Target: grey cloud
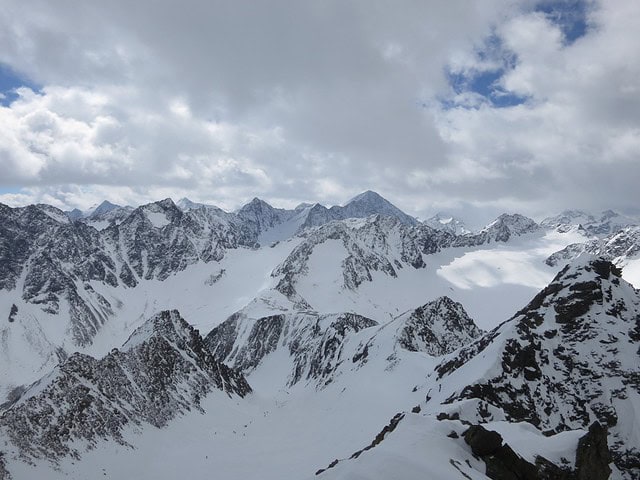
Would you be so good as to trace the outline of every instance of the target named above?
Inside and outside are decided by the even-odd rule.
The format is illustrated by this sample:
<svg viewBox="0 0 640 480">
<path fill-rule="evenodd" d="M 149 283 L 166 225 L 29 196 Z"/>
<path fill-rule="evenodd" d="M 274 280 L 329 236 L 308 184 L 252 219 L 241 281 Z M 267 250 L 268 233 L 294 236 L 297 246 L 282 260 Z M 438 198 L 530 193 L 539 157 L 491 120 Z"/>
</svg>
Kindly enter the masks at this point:
<svg viewBox="0 0 640 480">
<path fill-rule="evenodd" d="M 199 199 L 232 206 L 257 195 L 290 205 L 306 199 L 337 203 L 364 189 L 378 189 L 412 213 L 426 212 L 439 205 L 474 205 L 478 208 L 516 207 L 531 211 L 582 202 L 597 205 L 634 203 L 638 198 L 626 179 L 638 173 L 632 159 L 639 124 L 637 82 L 640 67 L 632 27 L 639 11 L 634 2 L 610 1 L 590 11 L 592 30 L 569 47 L 553 39 L 553 26 L 526 13 L 532 2 L 513 3 L 506 0 L 439 2 L 326 1 L 312 2 L 281 0 L 266 2 L 195 1 L 181 4 L 171 1 L 52 2 L 7 0 L 0 14 L 0 60 L 45 87 L 42 95 L 20 101 L 0 111 L 0 167 L 9 173 L 1 181 L 33 187 L 29 198 L 59 193 L 64 202 L 78 202 L 82 192 L 91 197 L 117 187 L 120 198 L 151 199 L 159 193 L 186 192 Z M 484 69 L 477 53 L 491 34 L 502 35 L 520 61 L 503 80 L 504 88 L 524 89 L 531 102 L 511 109 L 435 107 L 449 92 L 444 72 L 460 58 L 465 58 L 464 69 Z M 611 172 L 619 169 L 625 178 L 613 195 L 583 193 L 599 184 L 618 185 Z M 532 43 L 509 35 L 537 32 Z"/>
</svg>

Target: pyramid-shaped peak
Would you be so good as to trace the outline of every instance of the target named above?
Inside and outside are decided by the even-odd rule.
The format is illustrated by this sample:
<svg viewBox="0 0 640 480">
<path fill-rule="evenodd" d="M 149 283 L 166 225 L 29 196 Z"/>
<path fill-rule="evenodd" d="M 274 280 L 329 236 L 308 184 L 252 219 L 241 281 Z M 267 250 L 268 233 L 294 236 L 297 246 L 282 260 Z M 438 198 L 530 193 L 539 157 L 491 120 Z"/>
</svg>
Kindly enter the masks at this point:
<svg viewBox="0 0 640 480">
<path fill-rule="evenodd" d="M 265 210 L 266 209 L 271 210 L 275 209 L 269 203 L 255 196 L 250 202 L 244 205 L 240 208 L 240 212 L 255 211 Z"/>
<path fill-rule="evenodd" d="M 92 215 L 96 216 L 97 215 L 101 215 L 109 212 L 115 209 L 120 208 L 120 205 L 114 204 L 106 200 L 104 200 L 92 213 Z"/>
<path fill-rule="evenodd" d="M 382 202 L 391 203 L 375 191 L 370 190 L 361 193 L 349 200 L 346 204 L 347 205 L 354 203 L 362 202 L 371 203 L 378 203 Z"/>
<path fill-rule="evenodd" d="M 370 190 L 368 190 L 351 199 L 344 207 L 332 207 L 330 210 L 340 218 L 363 218 L 367 216 L 378 214 L 388 216 L 395 217 L 403 223 L 409 225 L 414 225 L 417 223 L 416 219 L 408 215 L 377 193 Z"/>
<path fill-rule="evenodd" d="M 150 318 L 141 326 L 134 331 L 122 347 L 122 350 L 128 350 L 147 341 L 156 336 L 160 336 L 173 343 L 180 339 L 186 340 L 190 338 L 194 330 L 181 316 L 178 310 L 164 310 Z"/>
<path fill-rule="evenodd" d="M 303 202 L 299 204 L 293 209 L 296 211 L 300 211 L 309 208 L 313 207 L 313 204 L 309 203 Z"/>
<path fill-rule="evenodd" d="M 186 197 L 182 198 L 176 202 L 176 206 L 185 211 L 195 209 L 199 207 L 204 205 L 205 204 L 195 202 Z"/>
<path fill-rule="evenodd" d="M 170 197 L 169 197 L 162 200 L 152 203 L 158 205 L 164 208 L 176 208 L 176 205 Z"/>
</svg>

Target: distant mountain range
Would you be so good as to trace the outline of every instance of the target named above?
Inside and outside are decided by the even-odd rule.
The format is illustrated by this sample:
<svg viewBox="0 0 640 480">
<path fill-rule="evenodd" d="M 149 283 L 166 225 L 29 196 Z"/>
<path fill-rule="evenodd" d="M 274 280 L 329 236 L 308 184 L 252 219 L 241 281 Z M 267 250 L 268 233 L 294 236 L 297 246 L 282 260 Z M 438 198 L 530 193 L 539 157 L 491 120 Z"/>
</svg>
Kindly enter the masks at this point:
<svg viewBox="0 0 640 480">
<path fill-rule="evenodd" d="M 625 279 L 640 283 L 640 227 L 634 219 L 609 211 L 597 216 L 571 210 L 538 223 L 518 213 L 503 214 L 478 231 L 469 231 L 459 219 L 439 214 L 421 223 L 375 193 L 367 190 L 342 206 L 303 204 L 294 209 L 277 209 L 257 197 L 234 213 L 186 199 L 166 199 L 133 208 L 105 202 L 90 210 L 65 212 L 45 204 L 14 208 L 0 204 L 0 316 L 0 428 L 0 478 L 175 478 L 174 464 L 184 462 L 198 479 L 217 471 L 225 478 L 313 478 L 374 478 L 637 478 L 640 472 L 639 410 L 640 296 Z M 143 451 L 154 452 L 158 467 L 143 460 Z M 255 465 L 241 458 L 261 458 Z"/>
</svg>

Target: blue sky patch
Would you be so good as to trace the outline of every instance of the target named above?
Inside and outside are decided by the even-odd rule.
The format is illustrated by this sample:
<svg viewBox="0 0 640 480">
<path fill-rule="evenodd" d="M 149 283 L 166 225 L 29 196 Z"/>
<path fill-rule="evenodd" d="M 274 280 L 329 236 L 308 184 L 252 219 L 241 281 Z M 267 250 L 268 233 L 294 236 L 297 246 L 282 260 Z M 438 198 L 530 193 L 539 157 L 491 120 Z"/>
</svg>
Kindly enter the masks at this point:
<svg viewBox="0 0 640 480">
<path fill-rule="evenodd" d="M 22 189 L 21 187 L 9 186 L 1 186 L 0 184 L 0 195 L 5 194 L 13 194 L 20 193 Z"/>
<path fill-rule="evenodd" d="M 517 62 L 516 56 L 505 48 L 501 38 L 494 33 L 485 39 L 481 48 L 475 52 L 476 57 L 480 63 L 490 66 L 485 69 L 473 69 L 462 71 L 446 71 L 448 81 L 456 95 L 467 93 L 479 95 L 493 107 L 498 108 L 512 107 L 524 103 L 528 97 L 517 95 L 504 89 L 500 84 L 502 77 L 516 66 Z M 443 106 L 448 109 L 457 105 L 451 101 L 444 101 Z M 490 68 L 493 64 L 496 68 Z"/>
<path fill-rule="evenodd" d="M 39 87 L 24 77 L 20 76 L 9 67 L 3 64 L 0 64 L 0 93 L 3 97 L 0 100 L 0 105 L 4 106 L 8 106 L 17 98 L 17 94 L 15 93 L 15 89 L 25 86 L 30 88 L 35 91 L 39 91 Z"/>
<path fill-rule="evenodd" d="M 492 104 L 493 107 L 500 108 L 509 107 L 521 104 L 525 102 L 527 98 L 504 90 L 499 84 L 499 82 L 506 72 L 505 68 L 491 71 L 480 71 L 460 73 L 448 72 L 448 78 L 449 82 L 456 94 L 460 94 L 466 92 L 474 93 L 480 95 Z"/>
<path fill-rule="evenodd" d="M 549 21 L 559 27 L 564 35 L 565 44 L 570 45 L 586 34 L 588 29 L 587 16 L 589 8 L 589 3 L 584 0 L 543 0 L 536 6 L 535 11 L 543 13 Z"/>
</svg>

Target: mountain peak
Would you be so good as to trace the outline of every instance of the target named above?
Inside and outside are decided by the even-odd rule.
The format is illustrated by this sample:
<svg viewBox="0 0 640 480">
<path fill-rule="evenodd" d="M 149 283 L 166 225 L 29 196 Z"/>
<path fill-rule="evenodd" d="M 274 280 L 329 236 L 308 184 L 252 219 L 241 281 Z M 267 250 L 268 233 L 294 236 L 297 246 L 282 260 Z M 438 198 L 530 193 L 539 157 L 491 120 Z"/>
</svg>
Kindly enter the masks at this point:
<svg viewBox="0 0 640 480">
<path fill-rule="evenodd" d="M 174 202 L 170 197 L 168 197 L 164 199 L 153 203 L 158 205 L 164 208 L 176 208 L 176 204 Z"/>
<path fill-rule="evenodd" d="M 266 206 L 270 208 L 273 208 L 269 203 L 263 200 L 258 197 L 254 197 L 246 206 L 258 206 L 262 207 Z"/>
<path fill-rule="evenodd" d="M 97 216 L 105 214 L 115 209 L 120 208 L 120 206 L 112 203 L 107 200 L 104 200 L 103 202 L 99 204 L 91 214 L 91 216 Z"/>
<path fill-rule="evenodd" d="M 395 217 L 403 223 L 407 225 L 417 225 L 416 219 L 408 215 L 377 193 L 370 190 L 367 190 L 353 198 L 342 207 L 333 207 L 329 210 L 339 218 L 343 219 L 348 218 L 361 218 L 376 214 L 387 216 Z"/>
<path fill-rule="evenodd" d="M 133 332 L 122 348 L 123 351 L 129 350 L 141 344 L 155 336 L 163 337 L 168 341 L 172 343 L 176 343 L 181 339 L 186 340 L 195 330 L 181 317 L 179 311 L 175 310 L 170 310 L 162 311 L 149 319 L 140 327 Z"/>
<path fill-rule="evenodd" d="M 421 306 L 410 312 L 404 313 L 395 319 L 403 324 L 399 330 L 398 343 L 406 350 L 423 352 L 433 356 L 445 355 L 452 352 L 458 348 L 470 343 L 480 336 L 483 332 L 468 315 L 463 306 L 446 296 L 441 296 L 432 301 Z"/>
<path fill-rule="evenodd" d="M 176 206 L 181 209 L 181 210 L 186 211 L 198 208 L 204 205 L 205 204 L 194 202 L 186 197 L 182 198 L 176 202 Z"/>
<path fill-rule="evenodd" d="M 355 196 L 346 203 L 345 206 L 355 202 L 388 202 L 386 199 L 376 192 L 371 190 L 367 190 Z"/>
<path fill-rule="evenodd" d="M 446 231 L 458 235 L 466 234 L 472 232 L 466 226 L 463 221 L 451 215 L 441 212 L 439 212 L 427 219 L 423 223 L 432 228 L 437 230 Z"/>
</svg>

